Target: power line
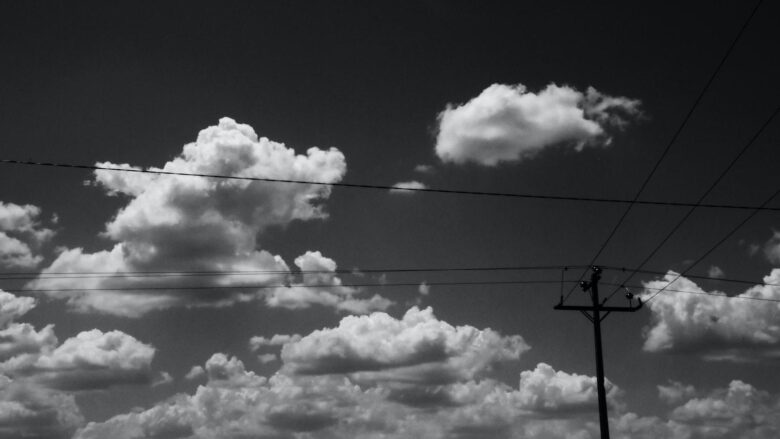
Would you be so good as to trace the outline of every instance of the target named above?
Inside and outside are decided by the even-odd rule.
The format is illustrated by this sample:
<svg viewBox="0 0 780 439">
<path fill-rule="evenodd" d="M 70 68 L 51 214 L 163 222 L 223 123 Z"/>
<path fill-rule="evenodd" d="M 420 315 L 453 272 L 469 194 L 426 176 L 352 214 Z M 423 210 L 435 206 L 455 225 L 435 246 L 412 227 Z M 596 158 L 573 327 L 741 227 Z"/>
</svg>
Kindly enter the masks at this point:
<svg viewBox="0 0 780 439">
<path fill-rule="evenodd" d="M 192 173 L 147 169 L 138 169 L 67 163 L 42 162 L 7 159 L 0 159 L 0 164 L 22 165 L 107 171 L 116 172 L 128 172 L 161 175 L 194 177 L 279 183 L 368 189 L 389 190 L 401 190 L 406 191 L 458 195 L 485 196 L 496 197 L 530 199 L 559 201 L 592 202 L 599 203 L 678 207 L 692 207 L 693 203 L 686 202 L 647 200 L 594 197 L 553 195 L 526 193 L 516 193 L 449 189 L 431 188 L 399 188 L 385 185 L 333 182 L 328 182 L 241 176 L 235 176 L 216 174 Z M 752 210 L 758 207 L 748 205 L 707 203 L 697 207 L 717 209 Z M 780 207 L 765 207 L 759 209 L 766 211 L 780 211 Z"/>
<path fill-rule="evenodd" d="M 750 280 L 730 278 L 687 274 L 686 277 L 690 279 L 711 280 L 724 282 L 754 285 L 760 284 L 757 282 Z M 666 275 L 668 272 L 641 269 L 643 270 L 636 270 L 637 273 L 660 275 Z M 601 268 L 608 269 L 626 271 L 631 271 L 631 269 L 625 268 L 605 266 Z M 776 283 L 759 282 L 762 284 L 768 286 L 776 286 L 780 287 L 780 284 Z M 604 283 L 607 285 L 619 287 L 624 286 L 624 284 L 610 283 Z"/>
<path fill-rule="evenodd" d="M 710 296 L 728 299 L 751 300 L 755 301 L 780 302 L 780 299 L 764 298 L 759 297 L 743 296 L 739 295 L 733 296 L 696 291 L 672 289 L 667 289 L 664 291 L 679 293 Z M 649 287 L 634 285 L 630 285 L 626 288 L 632 288 L 650 290 L 659 290 L 662 288 Z M 605 285 L 623 287 L 623 284 L 605 283 Z M 773 284 L 765 284 L 768 285 L 773 285 Z"/>
<path fill-rule="evenodd" d="M 79 292 L 83 291 L 96 292 L 125 291 L 153 291 L 176 290 L 220 290 L 243 289 L 269 289 L 298 287 L 303 288 L 345 288 L 382 287 L 418 287 L 420 282 L 412 283 L 384 283 L 347 284 L 335 285 L 329 284 L 297 285 L 293 284 L 289 285 L 282 284 L 270 285 L 244 285 L 228 286 L 224 285 L 208 286 L 165 286 L 153 287 L 149 286 L 127 287 L 62 288 L 8 289 L 3 291 L 14 293 L 44 293 L 67 292 Z M 490 285 L 511 285 L 534 284 L 557 284 L 560 280 L 513 280 L 511 281 L 485 281 L 463 282 L 425 282 L 429 286 L 467 286 Z"/>
<path fill-rule="evenodd" d="M 683 276 L 695 266 L 708 256 L 745 224 L 756 215 L 758 211 L 756 209 L 719 240 L 709 249 L 680 273 L 671 281 L 667 283 L 666 287 L 660 289 L 646 301 L 651 300 L 666 289 L 670 285 Z M 761 205 L 766 205 L 780 193 L 780 189 L 778 189 L 765 200 Z"/>
<path fill-rule="evenodd" d="M 574 280 L 565 280 L 564 276 L 565 272 L 572 268 L 585 268 L 585 265 L 539 265 L 537 266 L 505 266 L 483 267 L 449 267 L 427 268 L 377 268 L 353 270 L 344 269 L 328 270 L 306 270 L 298 271 L 268 270 L 224 271 L 165 271 L 81 272 L 53 272 L 36 274 L 28 272 L 6 273 L 0 273 L 0 281 L 29 280 L 93 279 L 157 278 L 194 277 L 225 276 L 247 276 L 268 274 L 289 275 L 322 274 L 346 274 L 357 275 L 373 273 L 405 273 L 470 272 L 521 271 L 534 271 L 561 270 L 561 283 L 570 283 Z M 753 280 L 687 274 L 687 278 L 752 285 L 761 283 Z M 612 266 L 601 266 L 602 269 L 622 272 L 633 271 L 639 273 L 657 275 L 664 275 L 669 272 Z M 780 284 L 768 283 L 762 283 L 769 286 L 780 286 Z M 622 284 L 603 284 L 618 286 Z"/>
<path fill-rule="evenodd" d="M 633 207 L 637 202 L 642 193 L 677 139 L 685 127 L 711 85 L 747 28 L 764 0 L 759 0 L 733 40 L 722 58 L 698 95 L 693 104 L 686 114 L 682 122 L 674 133 L 672 137 L 653 167 L 641 185 L 634 198 L 627 207 L 591 261 L 590 265 L 594 265 L 597 259 L 604 250 L 626 218 Z M 576 288 L 575 284 L 566 296 L 565 301 L 569 297 Z M 587 270 L 580 275 L 580 281 L 584 276 Z"/>
<path fill-rule="evenodd" d="M 772 122 L 780 111 L 780 107 L 777 107 L 732 160 L 700 197 L 696 203 L 698 205 L 709 195 L 744 154 L 755 142 Z M 623 280 L 623 284 L 627 282 L 636 274 L 638 270 L 642 269 L 649 260 L 653 258 L 656 254 L 681 227 L 694 212 L 698 206 L 693 206 L 688 211 L 675 225 L 660 242 L 628 276 Z M 614 290 L 605 300 L 609 300 L 619 289 L 619 287 Z"/>
<path fill-rule="evenodd" d="M 581 267 L 579 266 L 545 265 L 538 265 L 534 266 L 504 266 L 482 267 L 449 267 L 427 268 L 383 268 L 361 269 L 311 270 L 290 271 L 278 270 L 196 271 L 164 271 L 80 272 L 50 272 L 44 273 L 18 272 L 0 273 L 0 280 L 7 279 L 19 280 L 63 278 L 97 278 L 130 277 L 170 277 L 240 275 L 285 274 L 293 275 L 298 274 L 348 274 L 359 275 L 365 273 L 381 273 L 454 272 L 499 271 L 531 271 L 556 270 L 568 267 Z"/>
</svg>

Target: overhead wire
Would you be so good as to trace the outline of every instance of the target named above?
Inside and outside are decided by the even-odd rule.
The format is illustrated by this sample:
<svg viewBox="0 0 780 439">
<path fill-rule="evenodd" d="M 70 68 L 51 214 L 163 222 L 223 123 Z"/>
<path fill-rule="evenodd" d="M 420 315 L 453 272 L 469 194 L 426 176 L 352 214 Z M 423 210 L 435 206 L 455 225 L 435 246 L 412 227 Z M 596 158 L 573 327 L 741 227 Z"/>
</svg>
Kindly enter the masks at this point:
<svg viewBox="0 0 780 439">
<path fill-rule="evenodd" d="M 665 291 L 677 293 L 701 295 L 724 298 L 725 299 L 750 300 L 756 301 L 775 302 L 780 302 L 780 299 L 746 296 L 739 295 L 735 296 L 727 296 L 729 295 L 711 293 L 700 291 L 696 291 L 673 289 L 666 288 Z M 660 290 L 661 288 L 641 286 L 637 285 L 629 285 L 626 287 L 631 288 L 650 290 Z M 604 283 L 604 285 L 617 286 L 622 287 L 625 285 L 614 283 Z"/>
<path fill-rule="evenodd" d="M 612 239 L 634 206 L 645 189 L 669 151 L 680 135 L 712 84 L 728 58 L 746 30 L 762 4 L 763 0 L 759 0 L 756 4 L 738 32 L 695 100 L 654 165 L 650 172 L 646 177 L 636 194 L 606 238 L 592 259 L 589 265 L 593 265 Z M 564 300 L 567 300 L 576 288 L 576 283 L 568 293 Z M 581 281 L 587 271 L 586 269 L 580 276 Z"/>
<path fill-rule="evenodd" d="M 759 212 L 755 210 L 747 216 L 720 239 L 702 255 L 690 264 L 681 272 L 677 274 L 675 278 L 667 283 L 666 287 L 660 289 L 647 300 L 648 302 L 664 291 L 677 280 L 686 275 L 688 271 L 689 271 L 713 252 L 724 242 L 743 226 Z M 761 205 L 766 205 L 780 193 L 780 187 L 766 199 Z"/>
<path fill-rule="evenodd" d="M 83 291 L 96 292 L 123 291 L 150 291 L 181 290 L 219 290 L 292 288 L 296 287 L 307 288 L 350 288 L 383 287 L 418 287 L 421 282 L 407 282 L 403 283 L 379 283 L 345 284 L 334 285 L 330 284 L 284 284 L 262 285 L 219 285 L 207 286 L 203 285 L 183 286 L 146 286 L 112 287 L 64 288 L 27 288 L 7 289 L 3 291 L 14 293 L 44 293 L 67 292 L 79 292 Z M 559 280 L 543 279 L 545 280 L 520 280 L 492 281 L 426 282 L 427 286 L 460 286 L 499 285 L 546 284 L 557 284 Z"/>
<path fill-rule="evenodd" d="M 600 197 L 593 197 L 526 193 L 481 191 L 433 188 L 402 188 L 386 185 L 337 182 L 328 182 L 260 177 L 222 175 L 220 174 L 192 173 L 151 169 L 140 169 L 68 163 L 41 162 L 28 160 L 0 159 L 0 164 L 13 165 L 43 166 L 48 167 L 82 169 L 98 171 L 124 172 L 176 176 L 194 177 L 279 183 L 367 189 L 392 190 L 445 194 L 529 199 L 576 202 L 588 202 L 618 204 L 633 204 L 655 206 L 684 207 L 691 207 L 693 203 L 672 201 L 627 199 Z M 702 208 L 743 210 L 754 210 L 756 206 L 722 203 L 710 203 L 698 205 Z M 780 207 L 766 206 L 759 209 L 766 211 L 780 211 Z"/>
<path fill-rule="evenodd" d="M 370 273 L 407 273 L 430 272 L 467 272 L 490 271 L 532 271 L 555 270 L 573 266 L 551 265 L 534 265 L 532 266 L 503 266 L 481 267 L 442 267 L 420 268 L 415 267 L 403 268 L 338 269 L 332 270 L 301 270 L 297 271 L 283 270 L 230 270 L 222 271 L 218 270 L 210 271 L 120 271 L 90 272 L 47 272 L 43 273 L 23 272 L 12 272 L 0 273 L 0 280 L 9 279 L 18 280 L 64 278 L 100 278 L 123 277 L 167 277 L 247 275 L 280 274 L 347 274 L 358 275 Z"/>
<path fill-rule="evenodd" d="M 360 276 L 365 274 L 388 273 L 433 273 L 442 272 L 446 273 L 459 272 L 467 273 L 490 272 L 538 271 L 561 270 L 561 283 L 575 282 L 571 280 L 565 280 L 565 273 L 571 268 L 586 268 L 584 265 L 540 265 L 536 266 L 506 266 L 484 267 L 449 267 L 427 268 L 377 268 L 350 270 L 346 269 L 326 270 L 304 270 L 296 271 L 274 270 L 218 271 L 140 271 L 104 272 L 50 272 L 46 273 L 16 272 L 0 273 L 0 281 L 38 280 L 85 279 L 168 278 L 185 277 L 204 277 L 219 276 L 230 277 L 235 276 L 286 275 L 293 276 L 297 275 L 318 274 L 349 275 Z M 687 278 L 732 283 L 756 285 L 756 281 L 752 280 L 715 276 L 693 275 L 688 274 Z M 601 266 L 602 269 L 625 272 L 632 271 L 639 273 L 657 275 L 664 275 L 668 272 L 661 271 L 612 266 Z M 772 286 L 780 286 L 780 284 L 763 283 Z"/>
<path fill-rule="evenodd" d="M 716 187 L 744 154 L 755 142 L 771 124 L 780 111 L 780 107 L 776 107 L 770 115 L 731 161 L 699 198 L 694 206 L 691 207 L 678 221 L 665 236 L 630 274 L 624 279 L 622 283 L 626 283 L 636 274 L 638 270 L 642 269 L 648 261 L 652 259 L 655 255 L 682 226 L 691 216 L 696 211 L 697 207 Z M 617 287 L 606 297 L 605 302 L 613 296 L 621 289 Z"/>
</svg>

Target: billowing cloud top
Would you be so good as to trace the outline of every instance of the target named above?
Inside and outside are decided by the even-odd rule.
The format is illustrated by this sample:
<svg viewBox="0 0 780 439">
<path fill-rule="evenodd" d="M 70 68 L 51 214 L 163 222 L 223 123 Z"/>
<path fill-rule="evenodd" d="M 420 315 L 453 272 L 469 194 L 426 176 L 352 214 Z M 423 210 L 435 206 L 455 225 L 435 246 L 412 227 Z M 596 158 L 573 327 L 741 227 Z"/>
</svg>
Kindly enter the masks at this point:
<svg viewBox="0 0 780 439">
<path fill-rule="evenodd" d="M 264 296 L 265 292 L 241 287 L 250 285 L 285 284 L 289 268 L 282 258 L 257 248 L 258 237 L 268 226 L 284 226 L 295 220 L 309 220 L 327 217 L 323 205 L 316 201 L 329 197 L 330 186 L 162 175 L 96 170 L 94 183 L 113 195 L 128 197 L 127 203 L 106 226 L 104 235 L 117 242 L 111 250 L 88 253 L 79 248 L 65 249 L 30 287 L 49 290 L 68 289 L 51 294 L 67 299 L 73 308 L 83 311 L 94 311 L 136 317 L 152 310 L 178 306 L 223 306 Z M 201 130 L 196 142 L 185 145 L 181 153 L 159 169 L 174 172 L 270 178 L 331 183 L 342 179 L 346 171 L 345 156 L 336 149 L 309 148 L 305 155 L 299 155 L 282 144 L 258 137 L 251 127 L 223 117 L 218 125 Z M 198 290 L 180 291 L 164 288 L 184 286 L 180 278 L 133 278 L 45 279 L 48 272 L 72 273 L 97 271 L 117 272 L 138 271 L 255 271 L 254 275 L 224 275 L 197 278 Z M 98 163 L 98 165 L 118 168 L 139 169 L 126 164 Z M 107 288 L 112 291 L 88 292 Z M 153 291 L 142 289 L 151 286 Z"/>
<path fill-rule="evenodd" d="M 769 357 L 780 358 L 780 307 L 777 303 L 764 301 L 759 299 L 780 300 L 780 276 L 780 269 L 774 269 L 764 280 L 765 284 L 752 287 L 743 293 L 731 298 L 720 292 L 707 292 L 683 276 L 669 286 L 668 290 L 681 290 L 689 294 L 670 291 L 658 295 L 647 304 L 652 312 L 653 321 L 645 333 L 644 349 L 653 352 L 693 352 L 711 360 L 748 361 Z M 661 279 L 645 283 L 646 298 L 665 286 L 677 277 L 677 273 L 670 271 Z M 739 298 L 758 299 L 749 300 Z"/>
<path fill-rule="evenodd" d="M 396 319 L 385 313 L 377 312 L 367 316 L 348 316 L 342 319 L 338 327 L 316 331 L 297 341 L 286 344 L 282 349 L 281 357 L 286 366 L 294 373 L 308 375 L 339 373 L 350 373 L 357 380 L 431 383 L 470 379 L 497 361 L 515 360 L 529 348 L 521 336 L 503 336 L 489 329 L 480 330 L 470 326 L 452 326 L 434 316 L 431 308 L 421 309 L 413 307 L 400 319 Z"/>
<path fill-rule="evenodd" d="M 469 162 L 493 167 L 501 162 L 513 162 L 532 157 L 546 147 L 561 144 L 569 144 L 579 150 L 588 145 L 609 144 L 612 140 L 606 132 L 607 127 L 622 128 L 627 125 L 629 119 L 640 114 L 638 100 L 604 95 L 591 86 L 584 93 L 568 86 L 549 85 L 538 93 L 530 92 L 521 84 L 516 85 L 492 84 L 479 95 L 463 105 L 449 105 L 439 116 L 439 127 L 435 150 L 440 160 L 459 164 Z"/>
</svg>

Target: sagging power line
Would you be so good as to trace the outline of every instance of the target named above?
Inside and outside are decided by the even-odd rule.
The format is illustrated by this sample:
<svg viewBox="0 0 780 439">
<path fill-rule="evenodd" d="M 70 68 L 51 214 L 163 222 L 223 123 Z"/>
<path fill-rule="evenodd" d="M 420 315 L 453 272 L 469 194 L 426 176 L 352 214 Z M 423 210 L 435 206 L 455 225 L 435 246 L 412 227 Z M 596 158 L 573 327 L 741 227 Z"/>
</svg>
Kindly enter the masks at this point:
<svg viewBox="0 0 780 439">
<path fill-rule="evenodd" d="M 753 8 L 750 14 L 742 25 L 721 59 L 708 79 L 684 117 L 681 123 L 673 134 L 666 146 L 636 193 L 634 197 L 599 248 L 589 265 L 594 265 L 601 254 L 607 246 L 627 217 L 635 205 L 639 204 L 639 198 L 671 149 L 688 123 L 700 103 L 746 30 L 749 26 L 761 5 L 764 0 L 759 0 Z M 576 284 L 568 293 L 564 300 L 568 298 L 576 288 Z M 585 276 L 586 270 L 580 276 L 580 280 Z"/>
<path fill-rule="evenodd" d="M 677 207 L 692 207 L 693 203 L 671 201 L 628 199 L 597 197 L 570 196 L 524 193 L 498 192 L 431 188 L 401 188 L 385 185 L 336 182 L 327 182 L 269 178 L 263 177 L 236 176 L 200 173 L 190 173 L 150 169 L 138 169 L 80 164 L 43 162 L 8 159 L 0 159 L 0 164 L 36 166 L 78 169 L 136 173 L 235 180 L 256 181 L 275 183 L 295 184 L 366 189 L 391 190 L 445 194 L 530 199 L 575 202 L 582 202 Z M 697 205 L 702 208 L 742 210 L 752 210 L 759 207 L 750 205 L 709 203 Z M 762 206 L 759 210 L 766 211 L 780 211 L 780 207 Z"/>
</svg>

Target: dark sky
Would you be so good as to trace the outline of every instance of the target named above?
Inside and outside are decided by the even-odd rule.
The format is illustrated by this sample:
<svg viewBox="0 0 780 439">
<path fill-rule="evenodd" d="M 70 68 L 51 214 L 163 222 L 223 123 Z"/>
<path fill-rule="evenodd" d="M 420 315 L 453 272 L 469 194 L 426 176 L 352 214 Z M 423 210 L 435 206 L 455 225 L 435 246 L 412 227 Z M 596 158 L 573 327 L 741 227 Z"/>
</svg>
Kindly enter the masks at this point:
<svg viewBox="0 0 780 439">
<path fill-rule="evenodd" d="M 345 182 L 387 185 L 414 179 L 434 188 L 632 199 L 753 9 L 753 2 L 502 2 L 430 1 L 412 2 L 347 1 L 181 2 L 7 2 L 0 5 L 0 54 L 5 64 L 0 79 L 0 122 L 3 159 L 89 164 L 100 162 L 161 167 L 225 115 L 302 155 L 309 147 L 338 148 L 346 158 Z M 271 225 L 257 236 L 256 247 L 282 257 L 292 268 L 295 257 L 316 249 L 345 269 L 571 265 L 587 265 L 625 209 L 625 205 L 418 193 L 404 196 L 377 190 L 337 188 L 322 203 L 330 217 Z M 38 306 L 21 319 L 38 328 L 53 323 L 60 342 L 90 329 L 118 330 L 156 348 L 152 372 L 168 371 L 174 381 L 157 386 L 128 384 L 72 393 L 86 421 L 102 421 L 137 407 L 149 408 L 177 392 L 193 393 L 199 383 L 183 376 L 217 352 L 236 356 L 259 375 L 272 376 L 281 363 L 263 363 L 246 347 L 250 336 L 301 333 L 337 326 L 346 313 L 322 306 L 299 309 L 272 308 L 257 300 L 224 307 L 173 307 L 130 318 L 96 312 L 75 312 L 65 301 L 38 294 Z M 447 163 L 435 154 L 440 113 L 449 105 L 463 105 L 492 84 L 522 84 L 535 94 L 552 83 L 584 91 L 590 86 L 605 94 L 640 100 L 642 113 L 621 129 L 611 129 L 612 144 L 576 150 L 563 142 L 526 159 L 491 166 Z M 694 203 L 776 108 L 780 99 L 776 2 L 764 2 L 640 198 Z M 590 325 L 580 314 L 553 311 L 561 286 L 553 285 L 433 286 L 429 295 L 420 295 L 416 286 L 365 289 L 397 302 L 385 311 L 397 319 L 416 301 L 432 308 L 440 321 L 521 336 L 532 348 L 513 364 L 496 366 L 489 375 L 516 388 L 519 373 L 544 362 L 565 373 L 593 376 L 595 372 Z M 629 412 L 666 419 L 671 409 L 659 399 L 657 386 L 672 380 L 695 386 L 703 397 L 740 379 L 778 400 L 777 362 L 759 354 L 736 361 L 707 361 L 697 343 L 665 353 L 642 350 L 654 310 L 610 316 L 604 323 L 606 376 L 622 389 Z M 40 206 L 42 223 L 58 233 L 38 250 L 44 260 L 30 269 L 3 267 L 4 272 L 41 271 L 57 259 L 57 247 L 95 252 L 111 249 L 117 240 L 100 234 L 132 197 L 108 195 L 104 188 L 83 184 L 94 177 L 89 171 L 3 164 L 0 202 Z M 776 212 L 761 212 L 689 273 L 705 276 L 716 265 L 729 277 L 760 283 L 780 261 L 764 254 L 780 225 Z M 778 188 L 778 123 L 772 123 L 704 201 L 711 203 L 757 205 Z M 644 268 L 663 272 L 683 270 L 749 213 L 741 210 L 699 209 Z M 678 207 L 636 206 L 596 262 L 606 266 L 635 267 L 686 212 Z M 387 283 L 559 279 L 560 271 L 386 274 Z M 697 280 L 703 290 L 742 294 L 750 285 Z M 343 283 L 377 282 L 379 274 L 366 277 L 343 276 Z M 619 282 L 625 274 L 606 270 L 604 282 Z M 661 278 L 638 274 L 632 285 Z M 584 270 L 571 268 L 565 275 L 573 281 Z M 717 336 L 704 335 L 702 344 L 718 344 Z M 415 172 L 416 165 L 431 165 L 432 173 Z M 24 285 L 3 280 L 3 290 Z M 780 326 L 780 311 L 767 322 Z"/>
</svg>

